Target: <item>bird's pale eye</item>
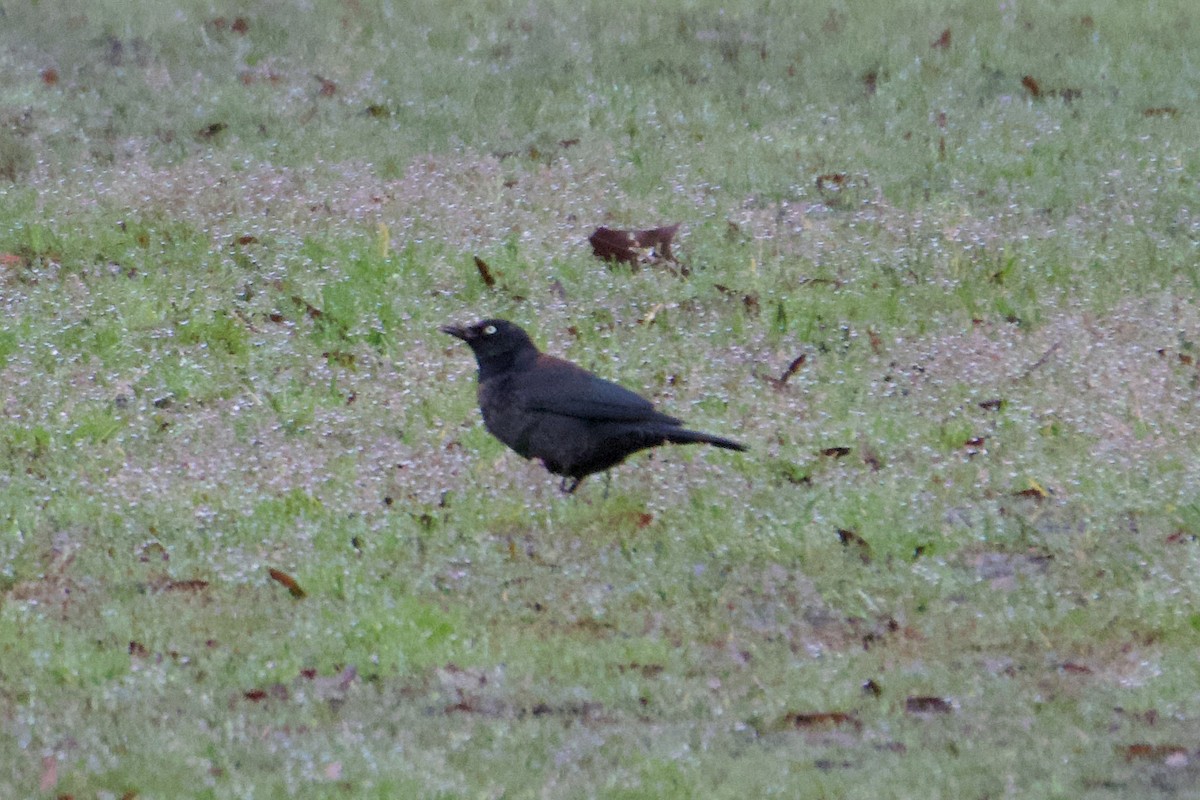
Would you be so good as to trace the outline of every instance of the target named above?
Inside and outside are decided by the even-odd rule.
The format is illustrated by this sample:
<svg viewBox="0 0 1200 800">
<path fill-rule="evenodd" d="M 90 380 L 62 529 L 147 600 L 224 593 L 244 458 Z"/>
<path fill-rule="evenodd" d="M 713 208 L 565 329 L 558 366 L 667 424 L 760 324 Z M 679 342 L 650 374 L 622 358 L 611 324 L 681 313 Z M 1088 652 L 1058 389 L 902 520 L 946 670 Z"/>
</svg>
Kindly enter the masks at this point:
<svg viewBox="0 0 1200 800">
<path fill-rule="evenodd" d="M 487 336 L 494 335 L 497 331 L 496 326 L 488 324 L 483 330 L 483 334 Z"/>
</svg>

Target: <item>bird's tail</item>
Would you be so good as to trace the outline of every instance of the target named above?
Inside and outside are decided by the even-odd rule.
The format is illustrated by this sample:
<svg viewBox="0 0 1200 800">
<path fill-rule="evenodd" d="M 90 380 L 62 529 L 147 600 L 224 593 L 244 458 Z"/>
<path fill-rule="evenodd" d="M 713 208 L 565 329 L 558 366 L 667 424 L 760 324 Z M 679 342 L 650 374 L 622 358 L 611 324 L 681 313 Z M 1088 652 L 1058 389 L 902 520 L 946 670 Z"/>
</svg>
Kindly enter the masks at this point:
<svg viewBox="0 0 1200 800">
<path fill-rule="evenodd" d="M 738 451 L 747 451 L 747 446 L 733 440 L 702 432 L 678 428 L 666 432 L 667 441 L 677 444 L 702 443 L 709 444 L 720 448 Z"/>
</svg>

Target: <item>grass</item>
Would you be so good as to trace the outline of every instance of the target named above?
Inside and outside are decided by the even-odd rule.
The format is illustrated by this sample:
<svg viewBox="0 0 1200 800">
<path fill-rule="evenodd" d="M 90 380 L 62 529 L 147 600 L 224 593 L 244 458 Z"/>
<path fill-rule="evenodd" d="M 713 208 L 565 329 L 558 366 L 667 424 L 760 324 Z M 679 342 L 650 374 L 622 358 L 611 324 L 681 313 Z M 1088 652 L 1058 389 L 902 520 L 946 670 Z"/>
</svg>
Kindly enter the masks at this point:
<svg viewBox="0 0 1200 800">
<path fill-rule="evenodd" d="M 7 797 L 1178 797 L 1197 793 L 1196 649 L 1200 635 L 1197 387 L 1197 33 L 1190 4 L 713 4 L 581 9 L 565 3 L 174 4 L 42 2 L 0 5 L 0 693 L 0 794 Z M 547 348 L 640 390 L 698 427 L 749 442 L 749 455 L 675 447 L 637 458 L 567 499 L 540 466 L 522 462 L 481 428 L 469 353 L 436 327 L 496 314 L 519 321 Z M 594 226 L 646 227 L 679 221 L 686 274 L 610 267 L 593 260 L 585 241 Z M 473 257 L 487 261 L 497 286 L 481 282 Z"/>
</svg>

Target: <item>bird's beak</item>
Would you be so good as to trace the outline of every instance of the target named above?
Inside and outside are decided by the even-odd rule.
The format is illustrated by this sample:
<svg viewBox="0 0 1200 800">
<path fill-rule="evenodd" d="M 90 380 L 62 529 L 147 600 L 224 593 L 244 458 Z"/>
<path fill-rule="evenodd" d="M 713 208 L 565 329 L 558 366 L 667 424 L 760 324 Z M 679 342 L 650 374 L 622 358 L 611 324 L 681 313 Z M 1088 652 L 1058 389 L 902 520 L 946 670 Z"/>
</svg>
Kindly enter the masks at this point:
<svg viewBox="0 0 1200 800">
<path fill-rule="evenodd" d="M 465 341 L 469 341 L 470 336 L 469 331 L 466 327 L 458 325 L 444 325 L 439 328 L 440 331 Z"/>
</svg>

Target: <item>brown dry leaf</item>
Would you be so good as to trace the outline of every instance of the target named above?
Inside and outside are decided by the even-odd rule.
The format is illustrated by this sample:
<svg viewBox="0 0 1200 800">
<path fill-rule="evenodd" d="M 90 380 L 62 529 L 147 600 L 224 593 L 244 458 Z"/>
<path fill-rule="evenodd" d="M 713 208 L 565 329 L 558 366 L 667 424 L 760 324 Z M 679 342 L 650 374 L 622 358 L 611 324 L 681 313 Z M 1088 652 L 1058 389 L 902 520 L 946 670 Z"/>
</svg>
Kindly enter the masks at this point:
<svg viewBox="0 0 1200 800">
<path fill-rule="evenodd" d="M 853 548 L 858 554 L 861 561 L 865 564 L 870 563 L 872 557 L 870 544 L 854 530 L 838 528 L 837 534 L 842 545 L 848 549 Z"/>
<path fill-rule="evenodd" d="M 1059 667 L 1065 674 L 1088 675 L 1093 674 L 1093 670 L 1085 665 L 1080 664 L 1068 661 L 1059 665 Z"/>
<path fill-rule="evenodd" d="M 323 97 L 331 97 L 335 95 L 337 90 L 337 86 L 335 82 L 319 75 L 313 75 L 314 79 L 320 83 L 319 95 Z"/>
<path fill-rule="evenodd" d="M 1032 486 L 1032 487 L 1014 492 L 1012 496 L 1030 499 L 1040 502 L 1045 500 L 1049 496 L 1045 489 L 1039 486 Z"/>
<path fill-rule="evenodd" d="M 1177 107 L 1171 106 L 1163 106 L 1161 107 L 1152 107 L 1144 109 L 1142 113 L 1146 118 L 1159 117 L 1173 118 L 1178 115 L 1179 111 Z"/>
<path fill-rule="evenodd" d="M 819 191 L 830 190 L 839 190 L 846 184 L 848 177 L 846 173 L 842 172 L 819 174 L 816 179 L 816 187 Z"/>
<path fill-rule="evenodd" d="M 161 590 L 165 592 L 175 591 L 194 592 L 202 591 L 208 588 L 210 582 L 200 579 L 190 579 L 188 580 L 171 580 L 161 587 Z"/>
<path fill-rule="evenodd" d="M 496 279 L 492 274 L 491 270 L 487 262 L 478 256 L 474 256 L 474 262 L 478 272 L 486 287 L 490 289 L 495 287 L 496 283 Z"/>
<path fill-rule="evenodd" d="M 910 696 L 906 698 L 905 709 L 907 713 L 918 714 L 944 714 L 953 712 L 953 704 L 946 699 L 934 696 Z"/>
<path fill-rule="evenodd" d="M 840 458 L 848 455 L 851 451 L 851 447 L 839 446 L 835 446 L 822 449 L 820 455 L 833 458 Z"/>
<path fill-rule="evenodd" d="M 323 315 L 323 311 L 310 303 L 299 295 L 294 295 L 290 298 L 295 304 L 304 308 L 307 316 L 314 320 L 319 320 Z"/>
<path fill-rule="evenodd" d="M 1053 90 L 1043 88 L 1038 80 L 1029 75 L 1024 75 L 1021 81 L 1022 86 L 1026 89 L 1033 98 L 1041 98 L 1058 97 L 1068 104 L 1082 96 L 1082 90 L 1077 88 L 1065 88 Z"/>
<path fill-rule="evenodd" d="M 792 712 L 785 715 L 782 721 L 783 727 L 799 729 L 827 728 L 848 725 L 860 730 L 863 724 L 853 715 L 846 712 L 834 711 L 832 712 Z"/>
<path fill-rule="evenodd" d="M 228 128 L 227 124 L 223 122 L 214 122 L 197 131 L 195 136 L 202 141 L 211 141 Z"/>
<path fill-rule="evenodd" d="M 765 381 L 775 389 L 780 390 L 784 389 L 791 377 L 797 373 L 806 362 L 808 354 L 804 353 L 792 360 L 789 365 L 778 378 L 763 374 L 758 374 L 758 377 Z M 830 453 L 823 451 L 823 454 L 830 455 Z"/>
<path fill-rule="evenodd" d="M 49 68 L 43 69 L 40 75 L 42 82 L 47 86 L 53 86 L 58 83 L 59 77 L 57 70 L 50 66 Z"/>
<path fill-rule="evenodd" d="M 1187 746 L 1172 744 L 1160 744 L 1136 743 L 1119 748 L 1126 761 L 1143 760 L 1149 760 L 1158 761 L 1181 755 L 1185 756 L 1189 753 Z"/>
<path fill-rule="evenodd" d="M 978 405 L 981 409 L 992 411 L 997 411 L 1003 408 L 1005 401 L 999 398 L 995 398 L 979 402 Z"/>
<path fill-rule="evenodd" d="M 232 24 L 230 28 L 233 32 L 243 36 L 248 32 L 249 26 L 248 20 L 244 17 L 237 17 Z"/>
<path fill-rule="evenodd" d="M 869 327 L 867 330 L 870 345 L 872 352 L 876 355 L 883 355 L 884 349 L 883 339 L 877 330 Z"/>
<path fill-rule="evenodd" d="M 296 580 L 288 574 L 276 569 L 271 568 L 268 573 L 271 578 L 285 587 L 294 598 L 301 599 L 306 597 L 306 593 Z"/>
<path fill-rule="evenodd" d="M 156 541 L 151 541 L 146 543 L 139 549 L 138 556 L 139 561 L 143 563 L 149 563 L 152 561 L 162 561 L 164 562 L 169 560 L 169 554 L 165 547 L 160 543 Z"/>
<path fill-rule="evenodd" d="M 651 678 L 659 676 L 665 671 L 665 667 L 660 664 L 644 664 L 635 662 L 624 664 L 619 664 L 615 667 L 622 673 L 629 671 L 638 672 L 644 677 Z"/>
<path fill-rule="evenodd" d="M 872 96 L 876 93 L 878 84 L 878 72 L 875 70 L 870 70 L 862 75 L 861 79 L 867 95 Z"/>
<path fill-rule="evenodd" d="M 949 49 L 951 42 L 951 28 L 946 28 L 936 40 L 931 45 L 931 49 Z"/>
<path fill-rule="evenodd" d="M 760 312 L 760 302 L 758 293 L 754 292 L 746 293 L 741 293 L 723 284 L 714 284 L 714 288 L 724 296 L 735 297 L 740 297 L 742 303 L 745 310 L 750 316 L 757 317 Z"/>
</svg>

